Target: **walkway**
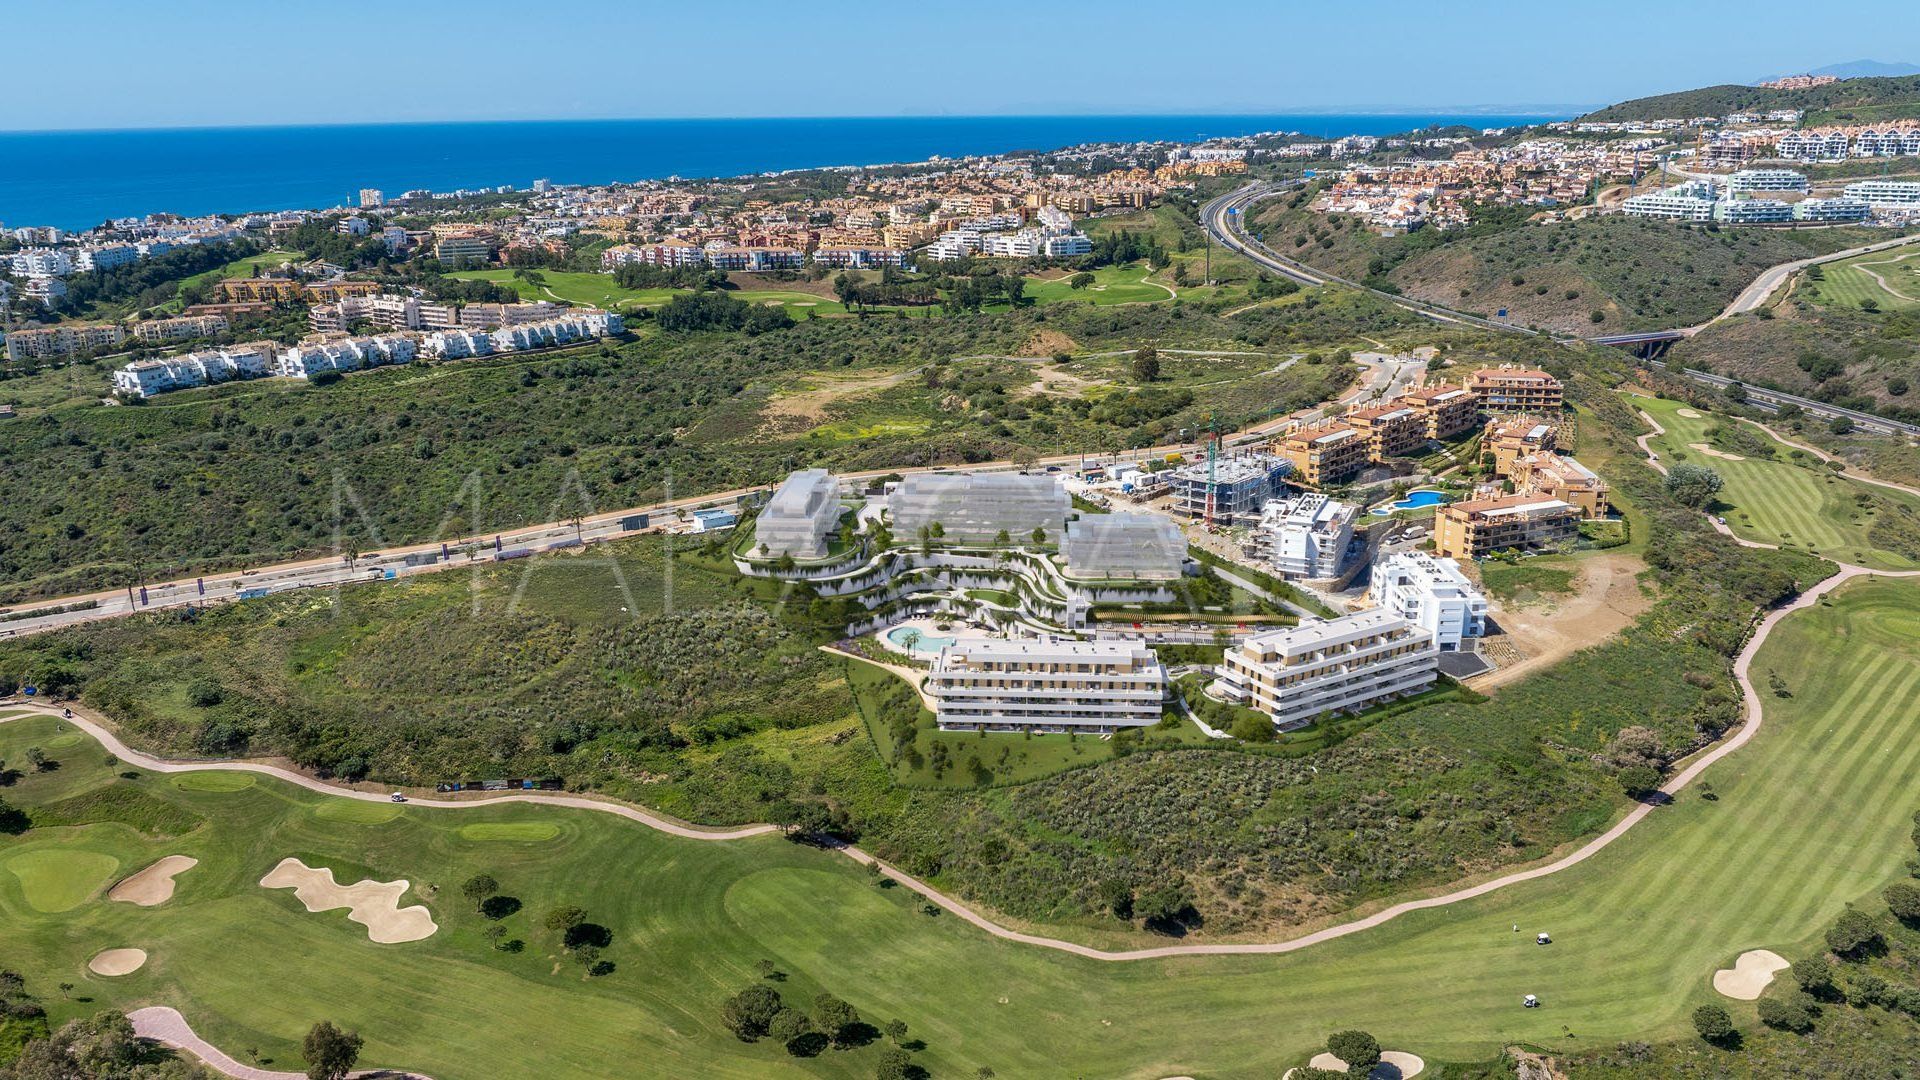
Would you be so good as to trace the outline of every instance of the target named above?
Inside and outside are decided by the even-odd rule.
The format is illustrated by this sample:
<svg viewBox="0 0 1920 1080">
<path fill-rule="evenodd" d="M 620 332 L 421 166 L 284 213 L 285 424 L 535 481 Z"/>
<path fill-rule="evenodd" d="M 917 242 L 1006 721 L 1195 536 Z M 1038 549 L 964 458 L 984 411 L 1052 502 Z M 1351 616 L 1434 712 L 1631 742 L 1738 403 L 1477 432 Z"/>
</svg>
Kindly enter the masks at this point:
<svg viewBox="0 0 1920 1080">
<path fill-rule="evenodd" d="M 307 1072 L 269 1070 L 241 1063 L 197 1035 L 182 1015 L 174 1008 L 157 1006 L 135 1010 L 127 1014 L 136 1034 L 190 1054 L 212 1069 L 238 1080 L 306 1080 Z M 355 1071 L 349 1075 L 353 1080 L 432 1080 L 423 1074 L 380 1069 Z"/>
</svg>

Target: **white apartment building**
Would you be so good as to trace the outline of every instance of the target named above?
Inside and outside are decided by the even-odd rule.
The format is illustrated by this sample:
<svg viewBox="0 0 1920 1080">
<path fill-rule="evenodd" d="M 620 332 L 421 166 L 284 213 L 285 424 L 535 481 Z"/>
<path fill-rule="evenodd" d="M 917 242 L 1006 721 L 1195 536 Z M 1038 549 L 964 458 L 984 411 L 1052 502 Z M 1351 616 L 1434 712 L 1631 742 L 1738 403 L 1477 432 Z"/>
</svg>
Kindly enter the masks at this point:
<svg viewBox="0 0 1920 1080">
<path fill-rule="evenodd" d="M 1626 216 L 1696 222 L 1712 221 L 1715 203 L 1713 199 L 1676 188 L 1665 191 L 1628 197 L 1622 204 L 1622 211 Z"/>
<path fill-rule="evenodd" d="M 1870 214 L 1872 207 L 1865 200 L 1844 196 L 1828 198 L 1809 198 L 1794 204 L 1793 215 L 1796 221 L 1828 222 L 1865 220 Z"/>
<path fill-rule="evenodd" d="M 121 244 L 108 244 L 76 249 L 73 256 L 73 265 L 76 270 L 82 272 L 108 269 L 137 262 L 142 255 L 136 246 Z"/>
<path fill-rule="evenodd" d="M 1027 542 L 1036 528 L 1041 529 L 1049 542 L 1058 542 L 1064 532 L 1072 501 L 1061 481 L 1054 475 L 1025 475 L 1007 472 L 912 473 L 894 487 L 887 501 L 894 532 L 905 542 L 916 542 L 921 531 L 940 524 L 940 534 L 947 542 L 992 544 L 1003 530 L 1015 542 Z"/>
<path fill-rule="evenodd" d="M 125 331 L 117 324 L 62 323 L 51 327 L 13 331 L 5 336 L 7 356 L 9 360 L 39 359 L 66 356 L 110 348 L 125 340 Z"/>
<path fill-rule="evenodd" d="M 794 471 L 779 485 L 757 518 L 754 553 L 774 557 L 789 555 L 797 559 L 819 559 L 827 554 L 829 542 L 838 528 L 841 511 L 838 479 L 823 467 Z"/>
<path fill-rule="evenodd" d="M 371 222 L 366 218 L 355 215 L 341 219 L 335 226 L 335 230 L 338 234 L 354 237 L 363 237 L 369 235 L 371 228 Z"/>
<path fill-rule="evenodd" d="M 1777 199 L 1726 199 L 1713 204 L 1713 220 L 1729 224 L 1768 224 L 1794 221 L 1794 209 L 1792 205 Z"/>
<path fill-rule="evenodd" d="M 411 362 L 415 355 L 415 347 L 412 338 L 394 335 L 353 338 L 294 346 L 280 353 L 277 362 L 277 375 L 305 379 L 324 371 L 350 372 L 372 367 Z"/>
<path fill-rule="evenodd" d="M 1135 642 L 1103 641 L 1010 640 L 964 636 L 943 648 L 928 677 L 925 690 L 935 699 L 937 724 L 944 730 L 1034 731 L 1103 733 L 1155 724 L 1160 719 L 1167 678 L 1164 668 L 1150 648 Z"/>
<path fill-rule="evenodd" d="M 1855 137 L 1854 152 L 1856 156 L 1920 156 L 1920 128 L 1863 130 Z"/>
<path fill-rule="evenodd" d="M 1183 573 L 1187 545 L 1179 524 L 1160 514 L 1120 512 L 1107 514 L 1084 514 L 1069 522 L 1061 547 L 1068 576 L 1079 579 L 1105 578 L 1133 581 L 1178 579 Z"/>
<path fill-rule="evenodd" d="M 133 362 L 116 371 L 113 377 L 115 390 L 137 398 L 145 398 L 169 391 L 208 385 L 235 379 L 264 377 L 272 371 L 274 345 L 270 342 L 255 342 L 225 348 L 189 353 L 182 356 Z"/>
<path fill-rule="evenodd" d="M 1911 208 L 1920 207 L 1920 182 L 1873 179 L 1848 184 L 1844 191 L 1848 197 L 1863 200 L 1875 209 L 1890 208 Z"/>
<path fill-rule="evenodd" d="M 229 331 L 230 323 L 223 315 L 205 315 L 141 321 L 133 323 L 133 336 L 139 341 L 151 343 L 181 341 L 197 338 L 213 337 Z"/>
<path fill-rule="evenodd" d="M 564 309 L 550 300 L 518 303 L 471 303 L 459 308 L 458 325 L 465 328 L 493 328 L 547 320 L 558 316 Z"/>
<path fill-rule="evenodd" d="M 1092 242 L 1088 236 L 1075 232 L 1045 237 L 1042 254 L 1050 258 L 1068 258 L 1092 254 Z"/>
<path fill-rule="evenodd" d="M 453 328 L 426 334 L 423 339 L 423 352 L 430 357 L 445 359 L 459 359 L 492 355 L 494 351 L 491 332 L 477 329 Z"/>
<path fill-rule="evenodd" d="M 1777 145 L 1777 152 L 1780 157 L 1809 161 L 1842 161 L 1849 155 L 1849 139 L 1844 131 L 1822 132 L 1790 132 L 1780 138 Z"/>
<path fill-rule="evenodd" d="M 70 252 L 64 249 L 48 248 L 27 248 L 10 255 L 10 270 L 15 277 L 62 277 L 74 273 L 74 263 Z"/>
<path fill-rule="evenodd" d="M 353 322 L 364 320 L 385 331 L 449 329 L 459 324 L 459 312 L 450 305 L 426 301 L 410 295 L 390 294 L 345 296 L 336 302 L 312 305 L 308 311 L 310 328 L 316 333 L 345 332 Z"/>
<path fill-rule="evenodd" d="M 1756 192 L 1805 192 L 1810 189 L 1807 175 L 1787 169 L 1744 169 L 1732 173 L 1727 179 L 1727 190 L 1734 195 Z"/>
<path fill-rule="evenodd" d="M 1417 551 L 1392 553 L 1375 562 L 1368 596 L 1378 607 L 1400 617 L 1428 632 L 1442 652 L 1460 649 L 1465 639 L 1483 637 L 1489 608 L 1487 600 L 1462 573 L 1457 561 Z"/>
<path fill-rule="evenodd" d="M 1437 678 L 1438 648 L 1429 632 L 1382 608 L 1346 616 L 1253 635 L 1226 651 L 1215 682 L 1208 688 L 1210 695 L 1249 706 L 1269 715 L 1280 729 L 1300 726 L 1323 715 L 1353 710 L 1429 688 Z"/>
<path fill-rule="evenodd" d="M 962 229 L 943 233 L 927 249 L 925 255 L 929 260 L 938 261 L 958 260 L 980 252 L 983 243 L 981 235 L 977 231 Z"/>
<path fill-rule="evenodd" d="M 1267 503 L 1254 534 L 1254 544 L 1258 553 L 1284 577 L 1335 578 L 1344 568 L 1346 553 L 1353 539 L 1353 523 L 1359 507 L 1339 502 L 1321 493 L 1304 493 L 1296 496 Z"/>
<path fill-rule="evenodd" d="M 68 294 L 68 289 L 62 278 L 51 276 L 33 276 L 26 279 L 21 288 L 21 296 L 26 299 L 34 300 L 49 307 L 56 307 L 63 303 Z"/>
<path fill-rule="evenodd" d="M 358 193 L 358 205 L 363 208 L 371 208 L 383 206 L 384 201 L 384 194 L 381 189 L 373 188 L 361 188 Z"/>
<path fill-rule="evenodd" d="M 624 322 L 620 315 L 592 309 L 579 309 L 558 318 L 503 327 L 490 334 L 494 352 L 508 352 L 564 345 L 624 332 Z"/>
</svg>

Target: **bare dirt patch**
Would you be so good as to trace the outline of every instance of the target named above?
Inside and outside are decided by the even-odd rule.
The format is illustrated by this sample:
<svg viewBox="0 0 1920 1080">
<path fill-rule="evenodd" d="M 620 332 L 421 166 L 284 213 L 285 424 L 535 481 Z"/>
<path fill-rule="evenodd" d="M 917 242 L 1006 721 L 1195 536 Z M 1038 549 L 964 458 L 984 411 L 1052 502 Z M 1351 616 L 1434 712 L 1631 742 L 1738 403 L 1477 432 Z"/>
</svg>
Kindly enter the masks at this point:
<svg viewBox="0 0 1920 1080">
<path fill-rule="evenodd" d="M 1741 461 L 1746 460 L 1745 456 L 1721 451 L 1705 443 L 1688 443 L 1688 447 L 1709 457 L 1733 461 Z"/>
<path fill-rule="evenodd" d="M 349 909 L 349 920 L 367 927 L 369 939 L 377 943 L 398 943 L 425 939 L 438 930 L 428 908 L 418 905 L 400 909 L 399 900 L 411 886 L 405 879 L 388 882 L 365 880 L 347 886 L 336 883 L 331 869 L 309 867 L 299 859 L 288 857 L 279 863 L 259 881 L 264 888 L 292 888 L 296 897 L 311 912 L 321 912 L 344 907 Z"/>
<path fill-rule="evenodd" d="M 89 970 L 98 975 L 113 977 L 128 975 L 140 969 L 147 961 L 147 953 L 143 950 L 132 948 L 107 949 L 95 955 L 88 963 Z"/>
<path fill-rule="evenodd" d="M 181 855 L 169 855 L 113 886 L 106 897 L 111 901 L 124 902 L 144 907 L 156 906 L 171 899 L 175 890 L 175 877 L 197 865 L 198 859 Z"/>
<path fill-rule="evenodd" d="M 1050 357 L 1063 353 L 1071 353 L 1079 349 L 1079 344 L 1068 335 L 1057 330 L 1046 328 L 1040 328 L 1034 330 L 1020 347 L 1019 356 Z"/>
<path fill-rule="evenodd" d="M 1034 382 L 1024 388 L 1024 393 L 1030 395 L 1040 394 L 1067 397 L 1080 397 L 1093 388 L 1109 384 L 1105 379 L 1091 379 L 1073 373 L 1055 365 L 1043 365 L 1036 368 Z"/>
<path fill-rule="evenodd" d="M 811 376 L 809 388 L 776 393 L 762 409 L 766 428 L 773 431 L 794 430 L 810 430 L 826 420 L 828 407 L 837 401 L 890 388 L 905 380 L 911 372 L 894 372 L 885 374 L 842 377 L 826 376 Z"/>
<path fill-rule="evenodd" d="M 1520 659 L 1467 682 L 1479 692 L 1506 684 L 1551 665 L 1583 649 L 1604 642 L 1621 631 L 1652 604 L 1635 579 L 1645 565 L 1634 555 L 1602 553 L 1583 560 L 1571 594 L 1525 608 L 1497 608 L 1493 616 L 1503 632 L 1487 640 L 1493 654 L 1517 655 Z"/>
<path fill-rule="evenodd" d="M 1779 972 L 1791 966 L 1787 960 L 1768 950 L 1751 950 L 1740 954 L 1732 969 L 1720 969 L 1714 973 L 1712 981 L 1716 991 L 1730 998 L 1749 1001 L 1758 999 Z"/>
</svg>

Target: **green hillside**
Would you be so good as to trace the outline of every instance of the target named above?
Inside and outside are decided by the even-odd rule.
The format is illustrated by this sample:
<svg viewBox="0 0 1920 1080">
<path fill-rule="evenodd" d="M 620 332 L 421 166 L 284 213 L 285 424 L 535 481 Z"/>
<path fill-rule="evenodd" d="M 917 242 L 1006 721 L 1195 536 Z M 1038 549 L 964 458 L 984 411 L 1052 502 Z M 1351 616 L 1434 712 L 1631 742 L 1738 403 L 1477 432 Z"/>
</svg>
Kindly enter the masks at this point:
<svg viewBox="0 0 1920 1080">
<path fill-rule="evenodd" d="M 1787 90 L 1727 84 L 1629 100 L 1585 115 L 1582 120 L 1613 121 L 1721 116 L 1729 112 L 1792 108 L 1808 112 L 1808 122 L 1851 119 L 1864 120 L 1915 114 L 1911 111 L 1888 113 L 1889 108 L 1908 106 L 1920 110 L 1920 76 L 1848 79 L 1827 86 Z"/>
</svg>

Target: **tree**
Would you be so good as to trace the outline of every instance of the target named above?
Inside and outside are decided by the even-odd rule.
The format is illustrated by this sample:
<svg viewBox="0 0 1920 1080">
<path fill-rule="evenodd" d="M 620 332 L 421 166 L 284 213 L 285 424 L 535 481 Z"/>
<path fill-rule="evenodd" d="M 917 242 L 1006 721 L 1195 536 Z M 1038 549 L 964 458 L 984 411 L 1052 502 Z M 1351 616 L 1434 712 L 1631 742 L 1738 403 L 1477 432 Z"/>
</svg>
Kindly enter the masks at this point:
<svg viewBox="0 0 1920 1080">
<path fill-rule="evenodd" d="M 478 910 L 485 900 L 499 892 L 498 882 L 488 874 L 480 873 L 467 879 L 461 886 L 461 892 Z"/>
<path fill-rule="evenodd" d="M 323 1020 L 314 1024 L 303 1040 L 302 1055 L 308 1066 L 306 1076 L 311 1080 L 344 1080 L 356 1064 L 364 1041 L 358 1033 L 339 1029 L 329 1021 Z"/>
<path fill-rule="evenodd" d="M 997 547 L 1005 548 L 1011 544 L 1011 537 L 1009 531 L 1005 529 L 1002 529 L 996 534 L 994 542 Z"/>
<path fill-rule="evenodd" d="M 1044 527 L 1036 527 L 1031 534 L 1031 539 L 1034 545 L 1038 546 L 1046 544 L 1047 536 L 1046 531 Z"/>
<path fill-rule="evenodd" d="M 1692 1020 L 1697 1032 L 1703 1040 L 1718 1045 L 1730 1041 L 1736 1032 L 1730 1016 L 1722 1006 L 1710 1004 L 1697 1008 L 1692 1015 Z"/>
<path fill-rule="evenodd" d="M 1074 290 L 1083 290 L 1095 283 L 1096 279 L 1094 274 L 1087 272 L 1078 272 L 1068 279 L 1068 286 Z"/>
<path fill-rule="evenodd" d="M 785 1045 L 814 1032 L 814 1025 L 804 1012 L 790 1008 L 781 1008 L 772 1018 L 768 1026 L 768 1033 L 771 1038 Z"/>
<path fill-rule="evenodd" d="M 876 1080 L 905 1080 L 910 1074 L 911 1059 L 907 1051 L 898 1047 L 889 1047 L 883 1052 L 875 1073 Z"/>
<path fill-rule="evenodd" d="M 1156 347 L 1147 344 L 1136 351 L 1131 361 L 1131 374 L 1136 381 L 1144 383 L 1156 381 L 1161 377 L 1161 366 Z"/>
<path fill-rule="evenodd" d="M 1682 462 L 1672 466 L 1665 480 L 1666 492 L 1683 505 L 1697 509 L 1706 506 L 1723 487 L 1723 480 L 1714 470 L 1694 463 Z"/>
<path fill-rule="evenodd" d="M 544 925 L 548 930 L 563 934 L 584 923 L 588 912 L 577 906 L 568 905 L 552 909 L 544 919 Z"/>
<path fill-rule="evenodd" d="M 1791 964 L 1791 971 L 1796 981 L 1802 989 L 1812 995 L 1819 996 L 1831 993 L 1833 989 L 1832 968 L 1824 956 L 1814 955 Z"/>
<path fill-rule="evenodd" d="M 908 1025 L 902 1020 L 894 1019 L 887 1022 L 883 1030 L 890 1040 L 898 1044 L 904 1043 L 908 1033 Z"/>
<path fill-rule="evenodd" d="M 779 994 L 765 984 L 755 984 L 744 989 L 730 998 L 723 1004 L 722 1015 L 724 1023 L 742 1041 L 750 1042 L 769 1033 L 771 1023 L 782 1010 L 783 1004 Z"/>
<path fill-rule="evenodd" d="M 1810 1009 L 1801 1001 L 1790 999 L 1764 998 L 1758 1004 L 1759 1019 L 1769 1027 L 1794 1032 L 1804 1032 L 1812 1028 L 1812 1017 Z"/>
<path fill-rule="evenodd" d="M 1826 933 L 1825 938 L 1832 951 L 1844 958 L 1854 958 L 1872 950 L 1881 940 L 1878 932 L 1864 913 L 1850 909 L 1843 913 Z"/>
<path fill-rule="evenodd" d="M 1638 798 L 1648 795 L 1658 789 L 1661 779 L 1661 774 L 1657 769 L 1646 765 L 1635 765 L 1620 769 L 1615 778 L 1623 790 L 1631 797 Z"/>
<path fill-rule="evenodd" d="M 1326 1043 L 1327 1051 L 1345 1063 L 1351 1075 L 1365 1075 L 1380 1061 L 1381 1049 L 1379 1043 L 1370 1033 L 1360 1030 L 1342 1030 L 1329 1036 Z"/>
<path fill-rule="evenodd" d="M 837 1047 L 850 1045 L 856 1034 L 855 1030 L 862 1022 L 858 1013 L 850 1004 L 828 993 L 822 993 L 815 998 L 813 1018 L 822 1030 Z"/>
<path fill-rule="evenodd" d="M 37 746 L 28 747 L 25 755 L 28 763 L 35 771 L 45 771 L 49 759 L 43 749 Z"/>
<path fill-rule="evenodd" d="M 1884 891 L 1883 896 L 1893 914 L 1903 922 L 1910 924 L 1920 920 L 1920 888 L 1908 882 L 1900 882 L 1892 885 Z"/>
<path fill-rule="evenodd" d="M 1833 435 L 1842 436 L 1850 434 L 1854 428 L 1853 420 L 1844 416 L 1839 416 L 1832 419 L 1829 425 L 1829 430 Z"/>
</svg>

